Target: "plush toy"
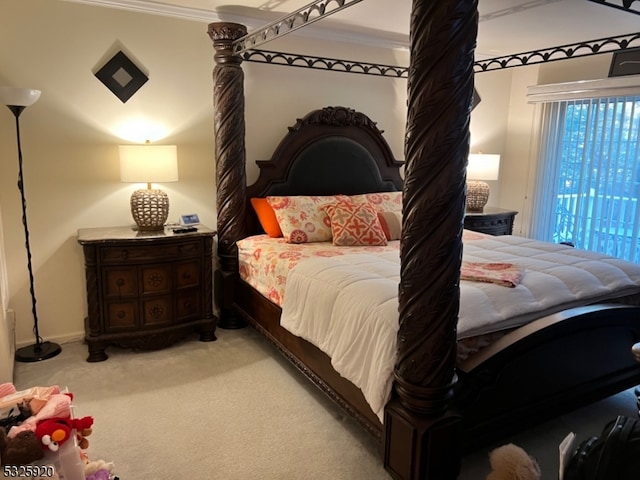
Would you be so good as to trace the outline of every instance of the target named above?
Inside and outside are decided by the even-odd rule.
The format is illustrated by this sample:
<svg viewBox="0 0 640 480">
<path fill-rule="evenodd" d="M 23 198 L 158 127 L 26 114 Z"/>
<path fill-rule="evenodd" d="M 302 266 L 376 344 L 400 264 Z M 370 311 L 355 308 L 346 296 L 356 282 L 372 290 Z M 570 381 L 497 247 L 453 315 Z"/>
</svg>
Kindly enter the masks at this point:
<svg viewBox="0 0 640 480">
<path fill-rule="evenodd" d="M 35 431 L 35 435 L 39 440 L 43 449 L 55 452 L 59 450 L 60 446 L 70 439 L 73 430 L 82 431 L 90 429 L 93 423 L 93 418 L 89 416 L 78 419 L 64 418 L 53 418 L 42 421 L 37 424 Z"/>
<path fill-rule="evenodd" d="M 15 386 L 10 383 L 0 384 L 0 409 L 11 408 L 16 404 L 26 400 L 35 414 L 43 405 L 47 403 L 52 394 L 60 394 L 60 388 L 56 385 L 44 387 L 35 386 L 25 390 L 16 391 Z"/>
<path fill-rule="evenodd" d="M 28 431 L 22 432 L 14 438 L 7 437 L 6 432 L 4 428 L 0 428 L 0 465 L 26 465 L 43 458 L 44 454 L 40 441 L 37 437 L 34 432 Z"/>
<path fill-rule="evenodd" d="M 33 415 L 33 413 L 27 400 L 23 400 L 10 409 L 4 418 L 0 418 L 0 426 L 8 430 L 13 427 L 19 425 L 25 421 L 25 420 Z"/>
<path fill-rule="evenodd" d="M 93 423 L 93 418 L 89 416 L 87 417 L 83 417 L 75 421 L 74 426 L 76 430 L 76 436 L 78 445 L 81 449 L 86 450 L 89 446 L 89 442 L 87 438 L 93 431 L 92 427 Z"/>
<path fill-rule="evenodd" d="M 95 460 L 97 461 L 87 462 L 85 466 L 85 476 L 86 480 L 110 480 L 113 478 L 111 474 L 114 464 L 111 462 L 107 462 L 103 460 Z"/>
<path fill-rule="evenodd" d="M 35 431 L 38 424 L 43 421 L 54 418 L 67 418 L 71 416 L 71 409 L 73 394 L 68 393 L 62 394 L 52 394 L 44 405 L 33 415 L 28 418 L 20 425 L 12 427 L 9 431 L 9 436 L 13 437 L 22 431 L 30 430 Z"/>
<path fill-rule="evenodd" d="M 111 474 L 109 470 L 105 469 L 101 469 L 92 474 L 86 476 L 86 480 L 110 480 L 111 478 Z"/>
<path fill-rule="evenodd" d="M 114 466 L 114 463 L 99 459 L 100 460 L 88 461 L 86 462 L 84 471 L 86 476 L 94 474 L 101 470 L 108 470 L 110 473 Z"/>
<path fill-rule="evenodd" d="M 489 453 L 489 457 L 492 470 L 485 480 L 541 480 L 541 475 L 540 468 L 536 460 L 530 456 L 519 446 L 512 444 L 508 444 L 497 448 Z"/>
</svg>

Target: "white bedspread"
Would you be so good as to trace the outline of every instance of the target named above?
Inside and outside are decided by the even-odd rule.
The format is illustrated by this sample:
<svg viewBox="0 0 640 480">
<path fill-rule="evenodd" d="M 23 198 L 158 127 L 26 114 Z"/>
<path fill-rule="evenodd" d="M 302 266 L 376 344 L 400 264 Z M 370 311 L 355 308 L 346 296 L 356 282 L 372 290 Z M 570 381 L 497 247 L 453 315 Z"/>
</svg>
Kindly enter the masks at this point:
<svg viewBox="0 0 640 480">
<path fill-rule="evenodd" d="M 398 252 L 386 252 L 378 254 L 362 254 L 304 260 L 291 270 L 286 280 L 281 326 L 316 345 L 331 357 L 334 368 L 362 390 L 373 411 L 382 419 L 384 406 L 390 394 L 395 356 L 396 337 L 398 326 L 398 301 L 397 296 L 400 269 Z M 521 265 L 524 269 L 522 281 L 514 288 L 479 282 L 461 282 L 461 303 L 458 327 L 459 339 L 518 326 L 532 320 L 570 307 L 604 301 L 640 292 L 640 266 L 609 257 L 564 246 L 540 242 L 514 236 L 492 237 L 478 234 L 465 242 L 463 259 L 467 261 L 490 262 L 507 262 Z"/>
</svg>

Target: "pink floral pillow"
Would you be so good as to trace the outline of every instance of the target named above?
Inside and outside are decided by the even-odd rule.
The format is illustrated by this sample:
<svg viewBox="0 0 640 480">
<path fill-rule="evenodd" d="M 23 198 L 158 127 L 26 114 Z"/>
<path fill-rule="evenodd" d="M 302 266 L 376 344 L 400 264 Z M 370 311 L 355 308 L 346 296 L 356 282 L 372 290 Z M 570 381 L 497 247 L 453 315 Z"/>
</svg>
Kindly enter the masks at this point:
<svg viewBox="0 0 640 480">
<path fill-rule="evenodd" d="M 357 205 L 349 203 L 338 203 L 333 205 L 328 205 L 324 208 L 328 214 L 330 220 L 333 239 L 333 244 L 338 246 L 383 245 L 387 245 L 387 239 L 379 221 L 377 213 L 373 207 L 367 203 Z"/>
<path fill-rule="evenodd" d="M 267 201 L 274 211 L 285 241 L 289 243 L 301 243 L 330 241 L 332 237 L 331 223 L 327 214 L 323 208 L 327 205 L 336 203 L 340 201 L 349 203 L 348 197 L 341 195 L 334 195 L 330 196 L 268 196 Z"/>
<path fill-rule="evenodd" d="M 392 191 L 390 192 L 372 193 L 350 196 L 351 201 L 356 204 L 361 204 L 367 202 L 373 205 L 376 211 L 381 212 L 402 212 L 402 191 Z"/>
</svg>

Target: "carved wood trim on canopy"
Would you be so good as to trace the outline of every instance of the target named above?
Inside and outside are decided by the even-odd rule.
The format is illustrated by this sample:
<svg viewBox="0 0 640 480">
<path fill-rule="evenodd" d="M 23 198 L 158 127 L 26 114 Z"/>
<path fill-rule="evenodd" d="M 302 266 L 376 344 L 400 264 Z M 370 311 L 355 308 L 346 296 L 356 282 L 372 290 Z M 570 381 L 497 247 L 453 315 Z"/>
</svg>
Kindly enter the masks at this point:
<svg viewBox="0 0 640 480">
<path fill-rule="evenodd" d="M 474 71 L 478 73 L 569 59 L 597 55 L 630 49 L 640 45 L 640 33 L 626 34 L 552 47 L 539 50 L 535 50 L 481 60 L 474 62 Z M 399 78 L 406 78 L 408 74 L 408 67 L 380 64 L 333 58 L 256 49 L 252 49 L 241 53 L 244 61 L 302 68 L 326 70 L 343 73 L 351 73 Z"/>
</svg>

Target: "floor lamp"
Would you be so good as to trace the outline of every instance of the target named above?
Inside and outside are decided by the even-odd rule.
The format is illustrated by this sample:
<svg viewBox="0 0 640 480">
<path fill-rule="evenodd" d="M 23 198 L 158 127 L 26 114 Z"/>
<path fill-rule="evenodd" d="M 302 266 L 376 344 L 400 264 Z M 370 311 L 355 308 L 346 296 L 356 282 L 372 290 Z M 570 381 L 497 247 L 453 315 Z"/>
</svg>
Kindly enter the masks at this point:
<svg viewBox="0 0 640 480">
<path fill-rule="evenodd" d="M 22 209 L 22 221 L 24 229 L 25 240 L 32 306 L 33 319 L 34 323 L 33 330 L 35 337 L 35 344 L 16 349 L 14 360 L 24 362 L 35 362 L 54 357 L 61 352 L 61 348 L 58 344 L 43 341 L 39 334 L 38 320 L 34 287 L 34 280 L 32 267 L 30 246 L 26 212 L 26 202 L 24 190 L 22 166 L 23 162 L 20 136 L 19 117 L 23 110 L 37 101 L 41 94 L 40 90 L 6 87 L 0 87 L 0 102 L 4 103 L 11 111 L 15 117 L 17 141 L 19 174 L 17 184 L 21 195 Z"/>
</svg>

